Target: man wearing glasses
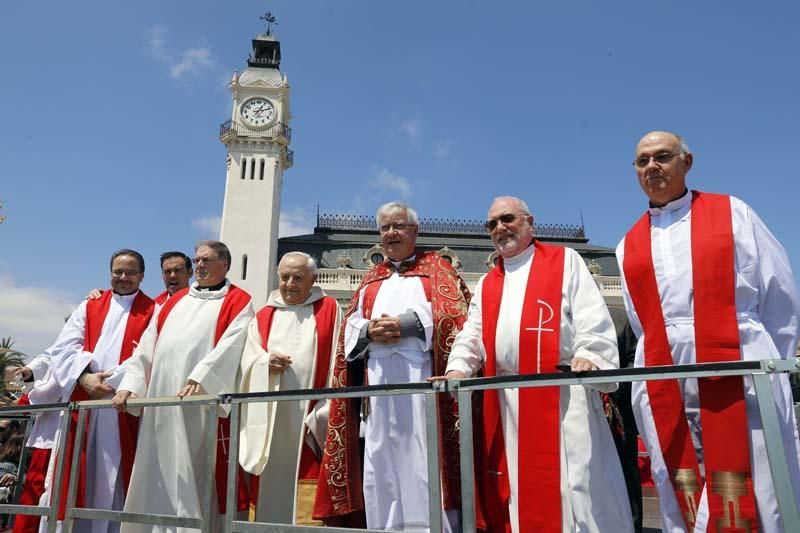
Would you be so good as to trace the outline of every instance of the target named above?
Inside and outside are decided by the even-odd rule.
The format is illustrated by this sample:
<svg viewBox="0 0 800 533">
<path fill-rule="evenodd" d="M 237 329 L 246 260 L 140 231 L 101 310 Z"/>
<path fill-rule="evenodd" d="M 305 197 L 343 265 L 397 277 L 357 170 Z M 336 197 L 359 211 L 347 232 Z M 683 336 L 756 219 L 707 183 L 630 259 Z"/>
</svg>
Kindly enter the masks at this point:
<svg viewBox="0 0 800 533">
<path fill-rule="evenodd" d="M 487 531 L 533 532 L 542 531 L 632 532 L 632 520 L 625 484 L 613 439 L 603 411 L 601 398 L 592 385 L 564 387 L 543 387 L 484 391 L 482 414 L 476 417 L 476 507 L 479 526 Z M 480 279 L 471 302 L 467 323 L 456 337 L 445 374 L 448 379 L 470 378 L 482 370 L 484 376 L 551 373 L 561 369 L 579 372 L 601 369 L 619 368 L 615 329 L 603 299 L 581 256 L 572 249 L 541 244 L 534 239 L 533 218 L 527 205 L 516 197 L 497 197 L 489 209 L 486 227 L 500 258 L 494 269 Z M 606 392 L 615 389 L 616 385 L 596 387 Z"/>
<path fill-rule="evenodd" d="M 113 401 L 118 410 L 125 411 L 128 397 L 185 397 L 197 394 L 217 395 L 236 391 L 236 378 L 249 324 L 254 315 L 250 295 L 229 282 L 226 276 L 232 260 L 227 246 L 218 241 L 200 241 L 195 248 L 195 283 L 171 296 L 159 310 L 144 334 L 136 351 L 126 366 L 126 372 Z M 130 512 L 201 517 L 202 480 L 208 467 L 203 450 L 206 432 L 210 430 L 201 406 L 144 409 L 140 422 L 140 444 L 138 448 L 125 510 Z M 217 500 L 212 507 L 212 516 L 215 521 L 225 513 L 229 428 L 229 420 L 220 419 L 218 430 L 216 491 Z M 240 481 L 238 510 L 246 510 L 248 503 L 246 487 Z M 153 526 L 124 523 L 122 531 L 151 531 Z"/>
<path fill-rule="evenodd" d="M 420 226 L 416 212 L 409 205 L 393 202 L 380 206 L 375 217 L 387 259 L 366 274 L 346 313 L 342 347 L 337 355 L 333 381 L 337 386 L 370 385 L 421 382 L 444 371 L 452 339 L 465 320 L 469 295 L 466 286 L 452 266 L 435 252 L 423 252 L 415 247 Z M 362 399 L 359 417 L 358 400 L 336 399 L 331 400 L 328 435 L 323 462 L 326 479 L 319 484 L 314 515 L 332 525 L 339 523 L 354 525 L 352 519 L 365 509 L 367 528 L 372 529 L 425 531 L 429 528 L 428 483 L 427 469 L 424 395 L 371 397 Z M 439 395 L 439 436 L 443 452 L 441 464 L 445 530 L 459 530 L 459 489 L 458 441 L 454 400 L 448 395 Z M 359 456 L 359 427 L 362 422 L 365 441 L 363 481 Z"/>
<path fill-rule="evenodd" d="M 654 131 L 644 136 L 637 145 L 634 162 L 639 184 L 650 202 L 648 210 L 629 231 L 617 248 L 626 308 L 638 340 L 635 367 L 794 357 L 797 344 L 800 304 L 786 252 L 753 210 L 736 197 L 687 190 L 686 177 L 694 159 L 683 138 L 670 132 Z M 649 451 L 653 475 L 659 494 L 663 529 L 671 531 L 704 531 L 718 525 L 769 532 L 784 531 L 777 505 L 751 378 L 730 377 L 726 378 L 635 382 L 632 389 L 632 402 L 639 429 Z M 800 494 L 800 468 L 791 393 L 786 373 L 772 377 L 774 398 L 779 414 L 781 434 L 796 495 Z"/>
<path fill-rule="evenodd" d="M 118 387 L 124 373 L 124 363 L 131 355 L 154 311 L 154 302 L 139 290 L 145 268 L 143 256 L 134 250 L 124 249 L 114 253 L 110 260 L 111 288 L 98 299 L 84 301 L 70 316 L 55 343 L 43 355 L 48 356 L 54 382 L 51 387 L 60 390 L 60 401 L 78 401 L 110 398 Z M 86 439 L 80 444 L 85 450 L 78 472 L 70 473 L 78 478 L 77 506 L 121 511 L 128 485 L 135 452 L 137 424 L 134 417 L 109 410 L 90 410 Z M 79 520 L 75 521 L 77 531 L 104 532 L 117 530 L 116 524 L 104 521 Z M 67 471 L 71 468 L 69 459 L 75 444 L 77 410 L 71 422 L 66 449 L 53 452 L 66 460 Z M 52 460 L 40 505 L 49 504 L 54 476 Z M 59 521 L 63 520 L 67 489 L 65 483 L 56 489 L 61 491 Z"/>
</svg>

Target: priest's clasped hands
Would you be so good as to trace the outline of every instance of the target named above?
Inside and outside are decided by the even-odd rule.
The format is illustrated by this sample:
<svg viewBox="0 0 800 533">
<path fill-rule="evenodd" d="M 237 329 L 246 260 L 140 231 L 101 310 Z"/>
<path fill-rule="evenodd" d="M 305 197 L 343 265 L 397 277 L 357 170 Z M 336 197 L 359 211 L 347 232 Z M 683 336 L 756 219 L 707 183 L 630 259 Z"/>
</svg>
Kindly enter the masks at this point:
<svg viewBox="0 0 800 533">
<path fill-rule="evenodd" d="M 285 371 L 292 363 L 291 356 L 286 355 L 276 352 L 269 352 L 269 367 L 270 371 L 281 372 Z"/>
<path fill-rule="evenodd" d="M 396 342 L 401 336 L 400 318 L 396 316 L 392 317 L 386 314 L 382 314 L 381 317 L 372 319 L 368 323 L 367 336 L 370 341 L 385 344 Z"/>
</svg>

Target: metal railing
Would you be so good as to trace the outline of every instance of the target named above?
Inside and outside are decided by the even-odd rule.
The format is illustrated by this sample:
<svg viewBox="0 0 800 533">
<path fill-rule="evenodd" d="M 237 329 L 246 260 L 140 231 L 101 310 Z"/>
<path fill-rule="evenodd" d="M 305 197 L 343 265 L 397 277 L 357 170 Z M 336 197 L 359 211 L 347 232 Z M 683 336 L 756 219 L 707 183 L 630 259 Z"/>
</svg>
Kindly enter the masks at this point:
<svg viewBox="0 0 800 533">
<path fill-rule="evenodd" d="M 771 383 L 771 375 L 800 371 L 800 359 L 784 360 L 745 361 L 646 368 L 634 368 L 591 372 L 509 376 L 460 380 L 432 383 L 415 383 L 372 386 L 222 395 L 218 396 L 199 396 L 182 400 L 174 398 L 128 400 L 131 407 L 155 407 L 194 404 L 206 406 L 210 418 L 206 444 L 208 467 L 206 473 L 205 515 L 199 518 L 133 513 L 74 507 L 78 478 L 70 474 L 64 528 L 70 533 L 76 518 L 196 528 L 205 533 L 209 531 L 215 456 L 217 405 L 225 404 L 231 407 L 230 453 L 227 477 L 227 509 L 236 509 L 236 477 L 238 469 L 239 434 L 239 415 L 242 404 L 270 401 L 294 401 L 416 394 L 425 394 L 428 470 L 428 480 L 439 480 L 439 465 L 436 394 L 453 394 L 457 396 L 460 418 L 462 532 L 475 533 L 473 429 L 471 393 L 480 390 L 528 387 L 586 385 L 653 380 L 741 376 L 752 376 L 762 425 L 768 460 L 780 514 L 786 531 L 800 531 L 800 511 L 797 507 Z M 322 532 L 345 533 L 370 530 L 236 521 L 234 512 L 228 512 L 224 518 L 225 533 L 286 532 Z M 110 407 L 110 401 L 103 400 L 29 407 L 0 408 L 0 416 L 54 410 L 79 411 L 76 439 L 82 439 L 86 426 L 86 417 L 90 409 Z M 48 516 L 48 533 L 55 533 L 60 491 L 54 491 L 50 508 L 8 504 L 0 506 L 0 512 Z M 441 486 L 439 482 L 430 481 L 428 485 L 429 497 L 430 531 L 442 532 Z M 54 488 L 62 486 L 65 460 L 59 459 L 56 464 Z M 69 416 L 63 416 L 60 426 L 59 449 L 64 449 Z M 77 471 L 80 447 L 74 446 L 71 474 Z"/>
</svg>

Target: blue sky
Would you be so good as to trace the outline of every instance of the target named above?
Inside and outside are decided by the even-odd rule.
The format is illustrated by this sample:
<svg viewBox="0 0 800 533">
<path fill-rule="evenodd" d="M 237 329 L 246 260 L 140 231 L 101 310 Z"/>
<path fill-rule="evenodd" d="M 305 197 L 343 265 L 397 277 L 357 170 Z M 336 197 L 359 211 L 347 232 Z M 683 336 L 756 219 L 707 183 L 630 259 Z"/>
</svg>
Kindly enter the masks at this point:
<svg viewBox="0 0 800 533">
<path fill-rule="evenodd" d="M 683 133 L 696 157 L 689 183 L 698 189 L 735 194 L 752 205 L 786 247 L 795 270 L 800 272 L 800 246 L 796 237 L 800 95 L 800 9 L 795 2 L 693 1 L 382 2 L 368 1 L 179 2 L 142 0 L 135 2 L 6 2 L 0 13 L 0 63 L 4 73 L 0 91 L 0 197 L 7 220 L 0 227 L 0 336 L 13 335 L 21 349 L 36 353 L 54 338 L 65 316 L 90 287 L 108 285 L 108 255 L 120 246 L 139 249 L 149 262 L 144 287 L 152 295 L 162 290 L 156 256 L 167 248 L 190 251 L 195 240 L 211 236 L 222 209 L 226 151 L 218 139 L 218 125 L 230 117 L 230 95 L 225 85 L 234 69 L 243 70 L 253 36 L 264 29 L 258 18 L 268 8 L 276 13 L 285 71 L 292 87 L 294 167 L 285 174 L 282 204 L 282 234 L 310 231 L 317 203 L 322 211 L 371 214 L 381 202 L 400 198 L 414 204 L 422 216 L 483 218 L 493 196 L 512 193 L 527 200 L 539 222 L 577 224 L 583 216 L 591 243 L 613 246 L 646 205 L 630 163 L 635 142 L 649 129 L 669 129 Z"/>
</svg>

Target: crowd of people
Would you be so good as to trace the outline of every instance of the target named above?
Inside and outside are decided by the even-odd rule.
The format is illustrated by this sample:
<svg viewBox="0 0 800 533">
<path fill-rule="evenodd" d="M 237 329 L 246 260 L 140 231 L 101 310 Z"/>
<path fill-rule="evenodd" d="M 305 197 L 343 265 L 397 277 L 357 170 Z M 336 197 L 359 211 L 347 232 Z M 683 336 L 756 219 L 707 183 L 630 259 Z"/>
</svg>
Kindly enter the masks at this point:
<svg viewBox="0 0 800 533">
<path fill-rule="evenodd" d="M 428 480 L 424 397 L 411 395 L 246 404 L 242 407 L 236 509 L 226 509 L 229 422 L 227 406 L 221 404 L 215 428 L 202 405 L 134 408 L 130 399 L 390 384 L 571 371 L 579 373 L 606 369 L 793 357 L 797 348 L 800 302 L 785 251 L 748 204 L 735 197 L 689 190 L 685 182 L 694 158 L 681 136 L 654 130 L 637 144 L 633 166 L 650 206 L 617 246 L 626 313 L 610 312 L 584 261 L 574 250 L 535 241 L 533 215 L 523 199 L 499 196 L 489 206 L 486 227 L 500 259 L 470 293 L 457 271 L 442 256 L 416 248 L 420 220 L 412 206 L 391 201 L 377 209 L 376 222 L 387 260 L 367 272 L 345 312 L 316 285 L 317 262 L 302 251 L 284 254 L 278 266 L 278 286 L 263 309 L 254 310 L 250 295 L 227 280 L 231 252 L 219 241 L 199 241 L 193 259 L 177 251 L 160 256 L 165 292 L 152 300 L 139 289 L 146 263 L 138 252 L 125 248 L 111 255 L 111 290 L 93 290 L 71 315 L 53 345 L 14 374 L 33 384 L 23 401 L 33 404 L 110 398 L 115 409 L 91 409 L 85 439 L 76 443 L 74 418 L 65 439 L 58 438 L 59 412 L 39 414 L 27 440 L 31 455 L 20 503 L 48 506 L 55 491 L 61 491 L 58 519 L 63 521 L 66 487 L 53 487 L 55 458 L 68 457 L 79 447 L 77 506 L 137 513 L 202 517 L 207 470 L 214 469 L 211 529 L 220 532 L 226 512 L 261 522 L 410 531 L 429 531 L 428 483 L 441 483 L 443 529 L 461 532 L 461 493 L 458 410 L 451 394 L 437 395 L 440 479 Z M 628 532 L 642 529 L 641 491 L 635 466 L 637 426 L 649 453 L 664 531 L 783 531 L 752 380 L 747 377 L 637 382 L 618 391 L 615 384 L 492 390 L 475 398 L 475 509 L 479 529 L 488 532 Z M 787 375 L 772 375 L 773 395 L 795 495 L 800 495 L 800 448 Z M 75 530 L 92 533 L 175 530 L 169 527 L 78 519 Z M 31 533 L 48 525 L 36 516 L 17 516 L 14 532 Z M 217 432 L 215 465 L 207 465 L 207 433 Z"/>
</svg>

